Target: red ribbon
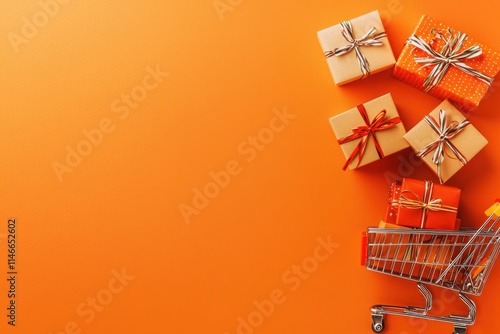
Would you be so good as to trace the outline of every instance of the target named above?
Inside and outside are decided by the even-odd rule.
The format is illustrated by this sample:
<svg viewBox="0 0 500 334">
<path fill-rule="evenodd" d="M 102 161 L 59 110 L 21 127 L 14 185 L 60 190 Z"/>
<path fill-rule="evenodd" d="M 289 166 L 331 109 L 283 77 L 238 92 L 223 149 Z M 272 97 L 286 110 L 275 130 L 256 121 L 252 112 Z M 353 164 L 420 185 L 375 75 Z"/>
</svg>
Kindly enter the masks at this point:
<svg viewBox="0 0 500 334">
<path fill-rule="evenodd" d="M 393 127 L 402 121 L 399 116 L 389 119 L 385 119 L 387 111 L 383 110 L 378 113 L 371 122 L 363 105 L 358 105 L 357 108 L 365 124 L 365 125 L 352 129 L 352 134 L 338 140 L 338 143 L 341 145 L 356 139 L 361 139 L 347 160 L 343 167 L 344 171 L 357 156 L 359 158 L 356 167 L 358 167 L 364 154 L 369 138 L 371 137 L 380 158 L 384 157 L 383 151 L 375 136 L 375 132 L 388 129 Z"/>
</svg>

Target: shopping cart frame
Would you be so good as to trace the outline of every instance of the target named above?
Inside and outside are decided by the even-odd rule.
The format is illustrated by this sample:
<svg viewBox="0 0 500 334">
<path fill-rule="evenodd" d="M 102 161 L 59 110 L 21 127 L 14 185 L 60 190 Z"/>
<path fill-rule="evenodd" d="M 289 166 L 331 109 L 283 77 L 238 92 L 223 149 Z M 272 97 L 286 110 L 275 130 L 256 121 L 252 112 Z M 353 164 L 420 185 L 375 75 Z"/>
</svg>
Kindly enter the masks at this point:
<svg viewBox="0 0 500 334">
<path fill-rule="evenodd" d="M 417 286 L 424 298 L 425 306 L 409 306 L 375 305 L 371 307 L 372 327 L 373 332 L 380 333 L 385 329 L 384 315 L 397 315 L 450 323 L 454 326 L 454 334 L 465 334 L 468 326 L 473 325 L 476 319 L 476 305 L 467 295 L 479 296 L 483 290 L 500 250 L 500 226 L 496 226 L 500 219 L 500 204 L 498 202 L 488 210 L 493 211 L 479 229 L 463 229 L 456 231 L 448 231 L 424 229 L 402 229 L 368 228 L 363 237 L 363 245 L 362 262 L 368 270 L 417 282 Z M 460 299 L 468 307 L 468 312 L 465 316 L 452 314 L 440 316 L 429 314 L 432 307 L 432 294 L 426 285 L 436 286 L 442 288 L 456 291 Z"/>
</svg>

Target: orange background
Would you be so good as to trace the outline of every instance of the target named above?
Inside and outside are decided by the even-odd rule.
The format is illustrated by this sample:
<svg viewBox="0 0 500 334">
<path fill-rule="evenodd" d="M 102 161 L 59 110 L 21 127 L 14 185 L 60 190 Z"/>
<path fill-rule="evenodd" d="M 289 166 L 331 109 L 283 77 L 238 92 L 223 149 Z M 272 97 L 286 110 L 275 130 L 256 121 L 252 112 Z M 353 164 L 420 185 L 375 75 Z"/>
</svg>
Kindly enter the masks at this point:
<svg viewBox="0 0 500 334">
<path fill-rule="evenodd" d="M 0 278 L 7 272 L 6 220 L 16 217 L 18 226 L 17 252 L 18 288 L 16 328 L 7 325 L 7 318 L 2 313 L 0 330 L 7 333 L 71 333 L 64 328 L 73 321 L 82 333 L 104 333 L 237 334 L 239 321 L 252 317 L 253 326 L 240 329 L 240 333 L 371 333 L 370 305 L 375 304 L 422 304 L 415 283 L 370 272 L 359 265 L 361 232 L 384 217 L 387 196 L 387 175 L 436 179 L 429 167 L 401 164 L 410 158 L 410 149 L 355 171 L 341 171 L 344 160 L 327 118 L 391 91 L 406 128 L 410 128 L 441 101 L 392 78 L 390 70 L 342 87 L 335 87 L 316 37 L 316 31 L 379 8 L 396 57 L 423 12 L 444 21 L 494 49 L 500 50 L 500 30 L 495 27 L 500 10 L 497 0 L 460 4 L 455 1 L 320 1 L 304 2 L 249 0 L 220 0 L 232 9 L 218 15 L 211 0 L 102 2 L 75 0 L 59 5 L 59 11 L 15 52 L 8 33 L 21 34 L 24 16 L 30 19 L 41 10 L 38 1 L 1 1 L 0 77 L 1 89 L 0 237 Z M 460 215 L 464 225 L 477 226 L 484 220 L 483 212 L 499 194 L 498 166 L 500 86 L 496 82 L 479 108 L 469 119 L 491 143 L 447 184 L 462 188 Z M 94 129 L 107 117 L 115 127 L 60 183 L 51 165 L 65 162 L 68 146 L 74 149 L 85 138 L 81 131 Z M 479 317 L 469 333 L 498 332 L 500 269 L 494 268 L 482 296 L 475 298 Z M 149 66 L 170 73 L 124 120 L 111 108 L 112 103 L 142 83 Z M 209 173 L 222 171 L 231 160 L 238 166 L 225 187 L 186 222 L 178 206 L 193 204 L 194 193 L 213 181 Z M 116 269 L 135 277 L 89 322 L 76 309 L 89 298 L 105 295 Z M 385 333 L 400 334 L 451 332 L 451 325 L 389 316 Z M 279 110 L 296 116 L 252 155 L 249 136 L 265 133 Z M 436 310 L 463 311 L 452 295 L 436 289 Z M 272 297 L 279 301 L 259 318 L 256 305 Z M 6 279 L 0 279 L 0 307 L 6 315 L 7 291 Z M 329 235 L 335 246 L 331 254 L 318 250 L 318 238 L 326 241 Z M 309 268 L 310 274 L 300 276 L 292 272 L 294 265 Z"/>
</svg>

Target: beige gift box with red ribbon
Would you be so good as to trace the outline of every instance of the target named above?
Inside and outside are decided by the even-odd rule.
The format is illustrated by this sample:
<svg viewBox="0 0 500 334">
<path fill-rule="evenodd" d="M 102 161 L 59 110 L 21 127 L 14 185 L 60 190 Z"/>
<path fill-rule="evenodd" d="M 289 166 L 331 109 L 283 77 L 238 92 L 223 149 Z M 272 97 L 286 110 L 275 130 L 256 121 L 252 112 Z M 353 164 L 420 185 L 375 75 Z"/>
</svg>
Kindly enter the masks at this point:
<svg viewBox="0 0 500 334">
<path fill-rule="evenodd" d="M 409 147 L 408 143 L 404 140 L 403 136 L 406 132 L 390 93 L 370 101 L 330 118 L 330 123 L 342 150 L 347 159 L 344 169 L 349 168 L 354 169 L 375 161 Z"/>
</svg>

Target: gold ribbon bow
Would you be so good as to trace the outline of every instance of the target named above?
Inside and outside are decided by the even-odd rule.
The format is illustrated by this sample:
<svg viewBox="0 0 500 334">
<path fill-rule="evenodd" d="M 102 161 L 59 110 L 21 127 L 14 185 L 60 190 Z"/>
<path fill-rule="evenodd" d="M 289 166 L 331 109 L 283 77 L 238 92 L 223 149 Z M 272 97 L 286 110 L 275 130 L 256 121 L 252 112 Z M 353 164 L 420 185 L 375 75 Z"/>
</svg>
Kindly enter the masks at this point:
<svg viewBox="0 0 500 334">
<path fill-rule="evenodd" d="M 440 183 L 443 183 L 441 175 L 441 165 L 445 158 L 445 147 L 448 147 L 457 159 L 464 165 L 467 163 L 467 159 L 463 155 L 453 144 L 450 140 L 461 132 L 470 122 L 466 119 L 461 122 L 454 121 L 449 124 L 446 121 L 446 111 L 440 108 L 439 115 L 439 123 L 431 116 L 427 114 L 424 118 L 425 121 L 439 136 L 432 142 L 427 145 L 416 154 L 418 157 L 422 158 L 432 151 L 435 150 L 432 158 L 432 162 L 437 165 L 437 172 Z M 447 154 L 450 158 L 454 159 L 454 157 Z"/>
<path fill-rule="evenodd" d="M 479 46 L 475 45 L 461 51 L 463 44 L 468 37 L 465 33 L 458 32 L 455 36 L 449 28 L 447 30 L 448 36 L 446 37 L 442 34 L 434 29 L 430 32 L 435 34 L 437 38 L 443 40 L 445 43 L 440 52 L 433 49 L 428 43 L 418 36 L 412 34 L 406 42 L 428 54 L 431 57 L 414 57 L 415 63 L 424 64 L 421 68 L 429 66 L 434 66 L 434 67 L 424 82 L 425 91 L 427 92 L 440 83 L 451 65 L 467 74 L 471 75 L 489 85 L 493 82 L 493 78 L 469 66 L 461 61 L 474 58 L 482 54 L 482 50 Z"/>
<path fill-rule="evenodd" d="M 348 43 L 347 45 L 324 52 L 325 57 L 328 58 L 334 56 L 342 56 L 354 50 L 362 73 L 363 74 L 362 79 L 370 74 L 370 69 L 369 62 L 360 50 L 360 46 L 380 46 L 384 44 L 379 40 L 388 36 L 386 33 L 382 32 L 375 34 L 377 28 L 373 27 L 360 38 L 356 39 L 354 35 L 352 24 L 350 21 L 344 21 L 339 24 L 342 28 L 342 34 L 344 38 Z"/>
<path fill-rule="evenodd" d="M 457 213 L 457 208 L 452 206 L 444 205 L 442 199 L 438 198 L 432 198 L 433 188 L 433 183 L 426 180 L 424 183 L 424 188 L 423 199 L 414 192 L 409 190 L 402 190 L 401 194 L 399 199 L 391 199 L 391 205 L 395 206 L 399 206 L 407 209 L 422 210 L 421 218 L 420 223 L 420 228 L 424 228 L 427 218 L 429 211 L 435 211 L 448 212 Z M 411 196 L 406 196 L 405 194 L 409 194 Z"/>
</svg>

